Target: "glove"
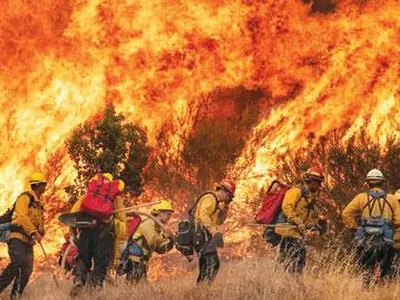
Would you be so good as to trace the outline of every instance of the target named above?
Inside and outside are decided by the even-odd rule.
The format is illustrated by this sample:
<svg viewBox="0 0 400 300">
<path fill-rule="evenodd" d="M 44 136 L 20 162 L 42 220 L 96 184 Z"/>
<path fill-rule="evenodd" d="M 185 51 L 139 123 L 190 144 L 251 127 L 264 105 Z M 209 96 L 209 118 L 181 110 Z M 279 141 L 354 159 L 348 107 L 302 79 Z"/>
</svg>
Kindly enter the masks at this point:
<svg viewBox="0 0 400 300">
<path fill-rule="evenodd" d="M 223 248 L 224 246 L 224 241 L 223 236 L 221 232 L 218 232 L 214 234 L 213 239 L 214 243 L 217 248 Z"/>
<path fill-rule="evenodd" d="M 317 228 L 322 236 L 324 234 L 327 233 L 328 229 L 328 221 L 324 219 L 322 219 L 318 221 Z"/>
<path fill-rule="evenodd" d="M 33 236 L 35 241 L 39 243 L 40 243 L 43 238 L 43 237 L 39 232 L 35 232 Z"/>
<path fill-rule="evenodd" d="M 311 228 L 307 230 L 306 229 L 305 237 L 308 239 L 310 239 L 320 235 L 318 230 L 316 229 L 318 228 L 313 227 Z"/>
<path fill-rule="evenodd" d="M 298 229 L 301 235 L 304 236 L 305 236 L 307 230 L 306 226 L 302 223 L 301 223 L 299 224 L 298 225 Z"/>
</svg>

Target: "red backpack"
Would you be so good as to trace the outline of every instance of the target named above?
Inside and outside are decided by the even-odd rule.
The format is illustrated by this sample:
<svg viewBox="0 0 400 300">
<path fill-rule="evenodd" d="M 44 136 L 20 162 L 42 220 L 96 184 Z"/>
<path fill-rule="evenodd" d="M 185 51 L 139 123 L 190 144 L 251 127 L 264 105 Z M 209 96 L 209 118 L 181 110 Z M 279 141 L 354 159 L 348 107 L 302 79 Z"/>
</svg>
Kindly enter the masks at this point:
<svg viewBox="0 0 400 300">
<path fill-rule="evenodd" d="M 89 182 L 88 188 L 83 200 L 81 207 L 82 211 L 84 211 L 96 217 L 104 218 L 109 217 L 112 215 L 114 207 L 113 203 L 115 199 L 119 193 L 119 181 L 115 180 L 111 181 L 102 174 L 98 174 L 96 177 Z"/>
<path fill-rule="evenodd" d="M 274 180 L 268 189 L 266 194 L 262 201 L 261 200 L 261 205 L 256 215 L 255 220 L 257 223 L 264 224 L 271 224 L 275 223 L 277 216 L 279 215 L 286 192 L 289 190 L 290 186 L 284 184 L 277 180 Z"/>
<path fill-rule="evenodd" d="M 128 238 L 132 238 L 134 234 L 137 230 L 142 220 L 140 216 L 135 214 L 132 219 L 128 221 L 127 227 L 127 236 Z"/>
</svg>

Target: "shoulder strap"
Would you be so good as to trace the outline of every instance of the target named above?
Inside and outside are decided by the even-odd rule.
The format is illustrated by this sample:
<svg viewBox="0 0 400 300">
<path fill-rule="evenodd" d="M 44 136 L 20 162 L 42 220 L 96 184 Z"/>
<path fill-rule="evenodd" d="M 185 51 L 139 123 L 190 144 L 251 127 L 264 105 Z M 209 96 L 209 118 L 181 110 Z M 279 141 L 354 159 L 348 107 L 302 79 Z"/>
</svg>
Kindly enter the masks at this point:
<svg viewBox="0 0 400 300">
<path fill-rule="evenodd" d="M 378 198 L 374 198 L 369 192 L 366 193 L 368 201 L 367 202 L 364 206 L 361 211 L 361 215 L 368 206 L 370 216 L 372 216 L 373 209 L 377 200 L 383 199 L 384 200 L 384 204 L 381 206 L 379 201 L 378 200 L 378 204 L 380 211 L 380 217 L 382 217 L 384 212 L 384 208 L 386 204 L 388 205 L 393 217 L 394 212 L 393 208 L 387 199 L 387 194 L 386 194 L 382 197 Z M 372 206 L 371 204 L 372 201 Z"/>
<path fill-rule="evenodd" d="M 35 201 L 35 199 L 33 195 L 29 192 L 25 192 L 20 195 L 20 196 L 24 195 L 28 196 L 30 201 L 29 202 L 29 207 L 33 206 Z"/>
<path fill-rule="evenodd" d="M 301 191 L 301 194 L 298 200 L 296 201 L 295 206 L 295 210 L 302 199 L 303 198 L 307 199 L 306 198 L 307 196 L 307 192 L 302 184 L 299 187 Z M 306 201 L 308 205 L 307 206 L 307 214 L 305 219 L 304 222 L 308 219 L 312 209 L 314 205 L 314 200 L 313 198 L 311 202 Z"/>
<path fill-rule="evenodd" d="M 189 216 L 192 217 L 193 217 L 197 207 L 201 199 L 206 195 L 210 194 L 214 196 L 216 202 L 215 211 L 214 209 L 213 214 L 217 211 L 218 207 L 218 203 L 217 196 L 214 192 L 209 191 L 204 193 L 200 196 L 198 198 L 196 201 L 196 202 L 189 211 Z"/>
<path fill-rule="evenodd" d="M 10 214 L 11 219 L 13 215 L 15 210 L 18 199 L 22 196 L 25 195 L 29 197 L 29 202 L 28 207 L 32 207 L 34 204 L 34 200 L 35 202 L 34 196 L 29 192 L 25 192 L 21 194 L 20 194 L 13 204 L 8 210 Z"/>
<path fill-rule="evenodd" d="M 303 185 L 299 185 L 298 188 L 300 189 L 301 193 L 299 198 L 295 203 L 295 208 L 297 208 L 297 207 L 300 202 L 302 198 L 305 198 L 306 191 Z"/>
<path fill-rule="evenodd" d="M 366 192 L 367 200 L 366 204 L 365 204 L 361 210 L 360 214 L 362 214 L 367 207 L 369 207 L 371 201 L 369 192 Z"/>
<path fill-rule="evenodd" d="M 34 196 L 29 192 L 25 192 L 21 194 L 20 194 L 17 199 L 10 208 L 11 211 L 14 211 L 16 206 L 16 204 L 18 200 L 20 197 L 25 195 L 29 197 L 29 203 L 28 207 L 32 207 L 34 204 L 34 200 L 35 202 Z"/>
<path fill-rule="evenodd" d="M 386 194 L 384 198 L 385 203 L 389 206 L 389 208 L 391 211 L 392 217 L 394 215 L 394 211 L 392 206 L 387 199 Z"/>
</svg>

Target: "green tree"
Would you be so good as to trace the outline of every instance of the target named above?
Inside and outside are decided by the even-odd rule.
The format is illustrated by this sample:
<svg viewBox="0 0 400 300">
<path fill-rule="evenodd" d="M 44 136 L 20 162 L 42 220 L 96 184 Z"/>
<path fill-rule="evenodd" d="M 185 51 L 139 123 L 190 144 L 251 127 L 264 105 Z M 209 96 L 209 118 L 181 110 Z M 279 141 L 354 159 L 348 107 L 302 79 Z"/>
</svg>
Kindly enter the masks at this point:
<svg viewBox="0 0 400 300">
<path fill-rule="evenodd" d="M 105 111 L 102 118 L 87 122 L 74 131 L 71 138 L 66 142 L 69 155 L 75 165 L 77 176 L 74 183 L 66 189 L 72 200 L 75 200 L 83 194 L 90 179 L 98 172 L 109 173 L 125 182 L 126 186 L 126 191 L 134 195 L 138 195 L 142 192 L 143 180 L 142 174 L 148 160 L 150 152 L 150 148 L 148 145 L 147 135 L 144 129 L 138 126 L 127 123 L 124 116 L 116 113 L 113 106 L 108 106 Z"/>
</svg>

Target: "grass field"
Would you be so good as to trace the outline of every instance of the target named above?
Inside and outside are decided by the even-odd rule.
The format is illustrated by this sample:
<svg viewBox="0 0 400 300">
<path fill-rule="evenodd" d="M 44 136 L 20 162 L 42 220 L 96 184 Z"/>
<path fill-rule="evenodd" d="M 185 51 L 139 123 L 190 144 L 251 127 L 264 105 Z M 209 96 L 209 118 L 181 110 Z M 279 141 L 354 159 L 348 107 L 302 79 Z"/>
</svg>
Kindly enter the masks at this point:
<svg viewBox="0 0 400 300">
<path fill-rule="evenodd" d="M 197 269 L 179 276 L 170 277 L 144 284 L 133 286 L 128 286 L 120 279 L 115 285 L 109 283 L 100 291 L 83 294 L 80 299 L 97 299 L 101 300 L 118 299 L 260 299 L 387 299 L 397 299 L 400 295 L 400 284 L 393 283 L 389 285 L 371 287 L 368 291 L 363 289 L 359 278 L 350 265 L 333 260 L 329 263 L 318 263 L 315 259 L 308 265 L 304 275 L 297 279 L 283 272 L 280 268 L 276 268 L 272 257 L 244 259 L 240 261 L 222 262 L 221 271 L 215 283 L 211 286 L 196 287 L 195 282 Z M 60 300 L 69 299 L 69 291 L 72 285 L 70 281 L 60 280 L 60 288 L 56 287 L 50 275 L 42 274 L 27 288 L 24 299 L 29 300 Z M 2 296 L 7 297 L 8 290 Z"/>
</svg>

